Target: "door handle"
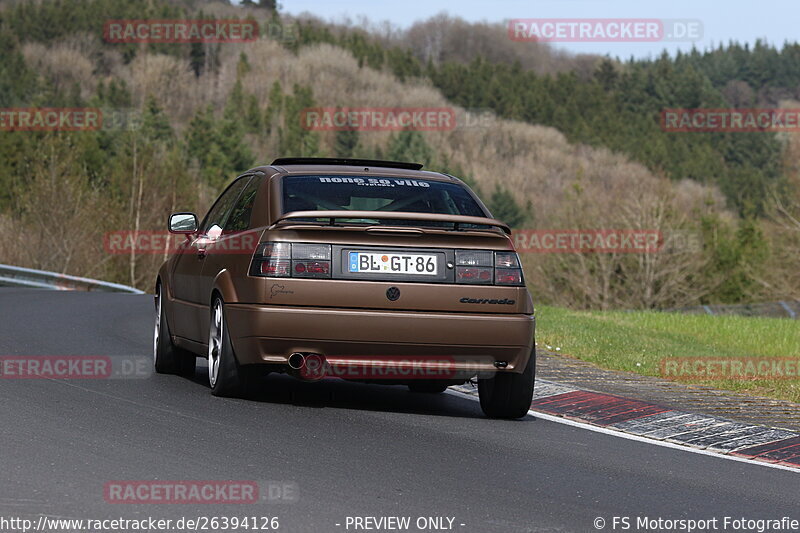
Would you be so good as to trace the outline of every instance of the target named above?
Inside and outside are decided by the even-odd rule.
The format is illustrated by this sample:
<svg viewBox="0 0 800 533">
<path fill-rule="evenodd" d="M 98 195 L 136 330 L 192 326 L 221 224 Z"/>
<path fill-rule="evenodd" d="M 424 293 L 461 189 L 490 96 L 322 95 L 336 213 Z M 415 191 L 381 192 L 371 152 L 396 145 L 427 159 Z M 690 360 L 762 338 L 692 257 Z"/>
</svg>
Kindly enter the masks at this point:
<svg viewBox="0 0 800 533">
<path fill-rule="evenodd" d="M 194 245 L 197 251 L 198 259 L 204 259 L 208 254 L 207 250 L 207 246 L 212 242 L 210 239 L 205 236 L 202 236 L 195 240 Z"/>
</svg>

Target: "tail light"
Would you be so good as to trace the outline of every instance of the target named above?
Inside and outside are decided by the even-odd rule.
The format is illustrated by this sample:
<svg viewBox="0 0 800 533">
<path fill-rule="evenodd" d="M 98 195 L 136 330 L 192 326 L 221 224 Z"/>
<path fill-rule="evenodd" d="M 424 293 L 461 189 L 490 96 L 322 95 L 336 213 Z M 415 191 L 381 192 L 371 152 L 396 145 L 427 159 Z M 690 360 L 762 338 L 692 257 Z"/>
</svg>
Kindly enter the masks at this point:
<svg viewBox="0 0 800 533">
<path fill-rule="evenodd" d="M 289 243 L 281 242 L 266 242 L 259 245 L 253 258 L 249 274 L 253 276 L 272 277 L 331 278 L 331 245 L 322 244 Z"/>
<path fill-rule="evenodd" d="M 495 252 L 494 260 L 494 264 L 495 268 L 504 268 L 519 269 L 520 267 L 519 260 L 517 254 L 513 252 Z"/>
<path fill-rule="evenodd" d="M 514 252 L 498 252 L 494 252 L 494 262 L 495 272 L 494 281 L 495 285 L 523 286 L 524 282 L 518 254 Z"/>
<path fill-rule="evenodd" d="M 264 277 L 332 278 L 332 246 L 328 244 L 274 242 L 261 242 L 257 248 L 250 267 L 250 275 Z M 455 250 L 455 283 L 462 284 L 512 286 L 524 286 L 524 279 L 518 255 L 514 252 L 482 250 Z"/>
<path fill-rule="evenodd" d="M 250 274 L 255 276 L 278 277 L 289 277 L 291 269 L 291 245 L 288 243 L 276 242 L 267 242 L 259 244 L 251 264 Z"/>
<path fill-rule="evenodd" d="M 514 252 L 496 252 L 480 250 L 456 250 L 455 258 L 456 283 L 467 284 L 478 284 L 516 286 L 524 286 L 524 281 L 518 255 Z"/>
<path fill-rule="evenodd" d="M 497 269 L 495 272 L 495 284 L 500 285 L 507 285 L 518 286 L 522 285 L 522 277 L 520 269 Z"/>
<path fill-rule="evenodd" d="M 456 283 L 475 284 L 492 284 L 494 275 L 493 270 L 493 252 L 489 251 L 475 250 L 458 250 L 455 255 L 456 263 L 455 269 L 456 279 Z"/>
<path fill-rule="evenodd" d="M 492 284 L 493 268 L 457 266 L 456 269 L 456 280 L 458 283 L 481 284 Z"/>
<path fill-rule="evenodd" d="M 330 261 L 293 261 L 292 275 L 298 277 L 330 277 Z"/>
</svg>

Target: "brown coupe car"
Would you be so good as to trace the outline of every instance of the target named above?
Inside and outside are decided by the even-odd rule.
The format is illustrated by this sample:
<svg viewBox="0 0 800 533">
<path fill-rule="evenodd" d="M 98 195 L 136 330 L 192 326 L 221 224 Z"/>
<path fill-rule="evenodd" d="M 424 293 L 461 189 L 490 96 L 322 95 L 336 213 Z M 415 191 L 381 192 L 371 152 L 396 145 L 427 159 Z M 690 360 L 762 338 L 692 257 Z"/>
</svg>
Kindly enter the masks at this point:
<svg viewBox="0 0 800 533">
<path fill-rule="evenodd" d="M 160 269 L 155 287 L 156 319 L 154 341 L 155 369 L 162 373 L 194 373 L 196 356 L 208 357 L 208 373 L 212 394 L 232 397 L 258 382 L 255 378 L 269 372 L 288 372 L 304 380 L 330 377 L 409 386 L 412 391 L 433 393 L 477 377 L 481 408 L 489 417 L 516 418 L 526 415 L 533 393 L 535 362 L 533 305 L 506 225 L 494 218 L 466 184 L 451 175 L 422 171 L 419 164 L 354 159 L 284 158 L 243 173 L 223 192 L 200 224 L 193 213 L 171 214 L 168 230 L 185 235 L 185 240 Z"/>
</svg>

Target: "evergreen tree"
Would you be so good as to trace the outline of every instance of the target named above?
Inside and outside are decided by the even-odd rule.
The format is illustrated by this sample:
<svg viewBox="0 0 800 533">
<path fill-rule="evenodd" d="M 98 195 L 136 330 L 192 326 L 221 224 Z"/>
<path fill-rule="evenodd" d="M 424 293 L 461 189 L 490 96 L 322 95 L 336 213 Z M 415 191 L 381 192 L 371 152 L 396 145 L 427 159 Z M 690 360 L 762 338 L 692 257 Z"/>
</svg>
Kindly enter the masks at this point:
<svg viewBox="0 0 800 533">
<path fill-rule="evenodd" d="M 492 193 L 487 203 L 487 206 L 495 218 L 504 222 L 513 228 L 521 227 L 528 219 L 528 213 L 531 207 L 529 202 L 526 210 L 519 206 L 514 197 L 508 189 L 498 184 Z"/>
<path fill-rule="evenodd" d="M 429 164 L 433 159 L 433 151 L 420 131 L 402 131 L 390 137 L 387 157 L 391 160 L 399 161 L 416 162 L 424 164 Z"/>
<path fill-rule="evenodd" d="M 293 93 L 284 97 L 283 107 L 285 116 L 284 125 L 279 134 L 279 151 L 283 157 L 295 156 L 312 157 L 320 155 L 319 134 L 309 129 L 303 122 L 304 112 L 315 105 L 311 88 L 294 84 Z"/>
<path fill-rule="evenodd" d="M 244 132 L 241 123 L 228 111 L 222 119 L 218 120 L 214 117 L 213 108 L 209 106 L 197 113 L 191 122 L 187 134 L 187 151 L 190 157 L 198 163 L 201 175 L 205 181 L 214 187 L 220 188 L 227 182 L 230 175 L 245 170 L 254 163 L 254 158 L 249 148 L 244 142 Z"/>
<path fill-rule="evenodd" d="M 155 98 L 151 94 L 147 98 L 143 115 L 141 132 L 151 142 L 170 144 L 174 141 L 174 133 L 167 117 Z"/>
<path fill-rule="evenodd" d="M 344 130 L 337 130 L 335 133 L 333 150 L 336 157 L 348 158 L 353 156 L 358 149 L 359 137 L 359 131 L 346 129 Z M 337 108 L 337 113 L 341 108 Z"/>
<path fill-rule="evenodd" d="M 267 107 L 264 113 L 263 121 L 266 129 L 266 134 L 270 134 L 275 123 L 279 117 L 283 109 L 284 97 L 280 81 L 274 81 L 269 93 Z"/>
</svg>

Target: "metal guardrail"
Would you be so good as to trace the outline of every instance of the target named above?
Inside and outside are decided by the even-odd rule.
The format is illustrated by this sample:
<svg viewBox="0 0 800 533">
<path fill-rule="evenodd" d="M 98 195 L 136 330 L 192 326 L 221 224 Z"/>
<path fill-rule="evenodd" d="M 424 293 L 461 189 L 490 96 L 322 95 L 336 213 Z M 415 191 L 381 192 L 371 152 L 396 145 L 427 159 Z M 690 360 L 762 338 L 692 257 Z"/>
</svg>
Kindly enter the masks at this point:
<svg viewBox="0 0 800 533">
<path fill-rule="evenodd" d="M 144 292 L 129 286 L 92 279 L 33 269 L 0 264 L 0 285 L 43 288 L 54 290 L 76 290 L 87 291 L 120 292 L 136 294 L 144 294 Z"/>
</svg>

